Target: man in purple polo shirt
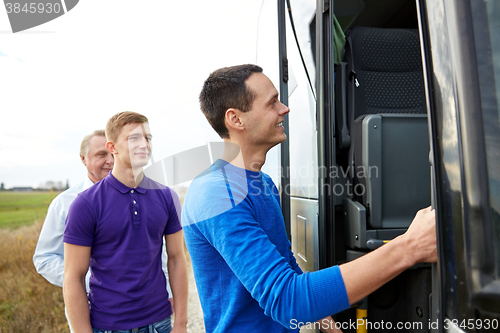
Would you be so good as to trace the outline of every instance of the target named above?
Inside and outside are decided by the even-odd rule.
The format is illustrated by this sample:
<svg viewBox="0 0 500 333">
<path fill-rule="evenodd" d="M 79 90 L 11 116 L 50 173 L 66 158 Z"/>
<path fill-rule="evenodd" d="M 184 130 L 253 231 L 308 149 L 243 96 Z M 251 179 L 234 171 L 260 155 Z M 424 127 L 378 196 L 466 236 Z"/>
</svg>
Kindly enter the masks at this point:
<svg viewBox="0 0 500 333">
<path fill-rule="evenodd" d="M 179 222 L 180 204 L 177 194 L 167 187 L 144 176 L 142 169 L 148 162 L 151 152 L 151 134 L 146 116 L 133 112 L 122 112 L 112 117 L 106 126 L 107 148 L 114 156 L 114 168 L 107 177 L 79 195 L 70 207 L 64 232 L 65 254 L 65 263 L 63 292 L 69 319 L 75 332 L 142 332 L 175 333 L 186 332 L 187 316 L 187 274 L 183 243 L 183 233 Z M 162 235 L 165 235 L 171 288 L 176 301 L 175 308 L 176 317 L 173 330 L 169 318 L 173 311 L 165 285 L 165 277 L 161 268 Z M 84 279 L 89 266 L 91 270 L 90 291 L 87 298 Z"/>
</svg>

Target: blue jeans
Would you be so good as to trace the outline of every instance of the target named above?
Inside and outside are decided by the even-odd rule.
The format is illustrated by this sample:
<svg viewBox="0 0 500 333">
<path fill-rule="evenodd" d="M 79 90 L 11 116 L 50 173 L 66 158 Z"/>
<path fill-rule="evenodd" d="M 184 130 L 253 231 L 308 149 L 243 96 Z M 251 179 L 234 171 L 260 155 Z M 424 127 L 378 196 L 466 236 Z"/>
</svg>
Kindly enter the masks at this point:
<svg viewBox="0 0 500 333">
<path fill-rule="evenodd" d="M 171 318 L 169 315 L 166 319 L 151 325 L 141 327 L 127 330 L 104 330 L 93 328 L 93 333 L 167 333 L 171 332 L 172 328 L 171 322 Z"/>
</svg>

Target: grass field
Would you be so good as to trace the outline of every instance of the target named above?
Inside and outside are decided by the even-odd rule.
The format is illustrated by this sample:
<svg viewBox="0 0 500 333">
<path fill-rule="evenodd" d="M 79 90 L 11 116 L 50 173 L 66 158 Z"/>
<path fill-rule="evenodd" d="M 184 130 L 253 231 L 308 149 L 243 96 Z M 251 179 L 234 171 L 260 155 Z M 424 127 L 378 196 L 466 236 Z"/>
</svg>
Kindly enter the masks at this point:
<svg viewBox="0 0 500 333">
<path fill-rule="evenodd" d="M 5 228 L 0 230 L 0 333 L 34 332 L 49 333 L 69 332 L 64 313 L 64 304 L 61 288 L 51 284 L 36 272 L 32 259 L 42 224 L 40 220 L 30 225 L 18 227 L 14 229 Z"/>
<path fill-rule="evenodd" d="M 0 228 L 17 228 L 21 226 L 30 225 L 37 220 L 43 220 L 50 203 L 59 192 L 22 192 L 0 191 Z"/>
<path fill-rule="evenodd" d="M 21 192 L 1 191 L 0 196 L 0 333 L 31 332 L 69 332 L 64 314 L 64 306 L 61 288 L 51 284 L 36 272 L 33 263 L 32 258 L 47 209 L 51 201 L 59 193 L 41 192 Z"/>
</svg>

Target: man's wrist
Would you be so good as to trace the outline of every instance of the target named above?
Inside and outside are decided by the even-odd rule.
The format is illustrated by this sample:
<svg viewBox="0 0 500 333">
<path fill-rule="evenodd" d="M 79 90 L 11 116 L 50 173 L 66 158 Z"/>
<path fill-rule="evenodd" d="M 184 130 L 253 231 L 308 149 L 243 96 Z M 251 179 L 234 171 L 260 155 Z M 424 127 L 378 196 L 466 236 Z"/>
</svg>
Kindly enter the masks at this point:
<svg viewBox="0 0 500 333">
<path fill-rule="evenodd" d="M 188 322 L 187 317 L 185 318 L 178 318 L 176 315 L 174 321 L 174 326 L 186 327 Z"/>
<path fill-rule="evenodd" d="M 409 268 L 413 266 L 419 262 L 419 261 L 414 250 L 414 242 L 406 233 L 399 236 L 392 240 L 387 245 L 391 244 L 394 248 L 394 252 L 395 251 L 400 254 L 401 260 L 402 265 L 403 264 L 405 269 Z"/>
</svg>

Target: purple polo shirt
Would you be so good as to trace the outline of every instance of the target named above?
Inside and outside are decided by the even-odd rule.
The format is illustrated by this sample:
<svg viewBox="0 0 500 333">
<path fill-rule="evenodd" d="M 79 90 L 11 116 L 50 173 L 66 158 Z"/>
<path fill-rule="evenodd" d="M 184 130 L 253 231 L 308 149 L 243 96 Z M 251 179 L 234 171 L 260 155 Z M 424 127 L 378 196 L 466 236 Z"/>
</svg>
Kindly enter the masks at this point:
<svg viewBox="0 0 500 333">
<path fill-rule="evenodd" d="M 116 179 L 110 172 L 108 176 L 87 190 L 79 194 L 70 207 L 66 222 L 63 242 L 76 245 L 91 247 L 90 266 L 91 271 L 89 299 L 90 315 L 92 327 L 107 330 L 124 330 L 148 325 L 162 320 L 172 314 L 172 309 L 165 286 L 166 280 L 161 265 L 162 236 L 180 231 L 180 200 L 173 190 L 146 177 L 137 188 L 130 188 Z"/>
</svg>

